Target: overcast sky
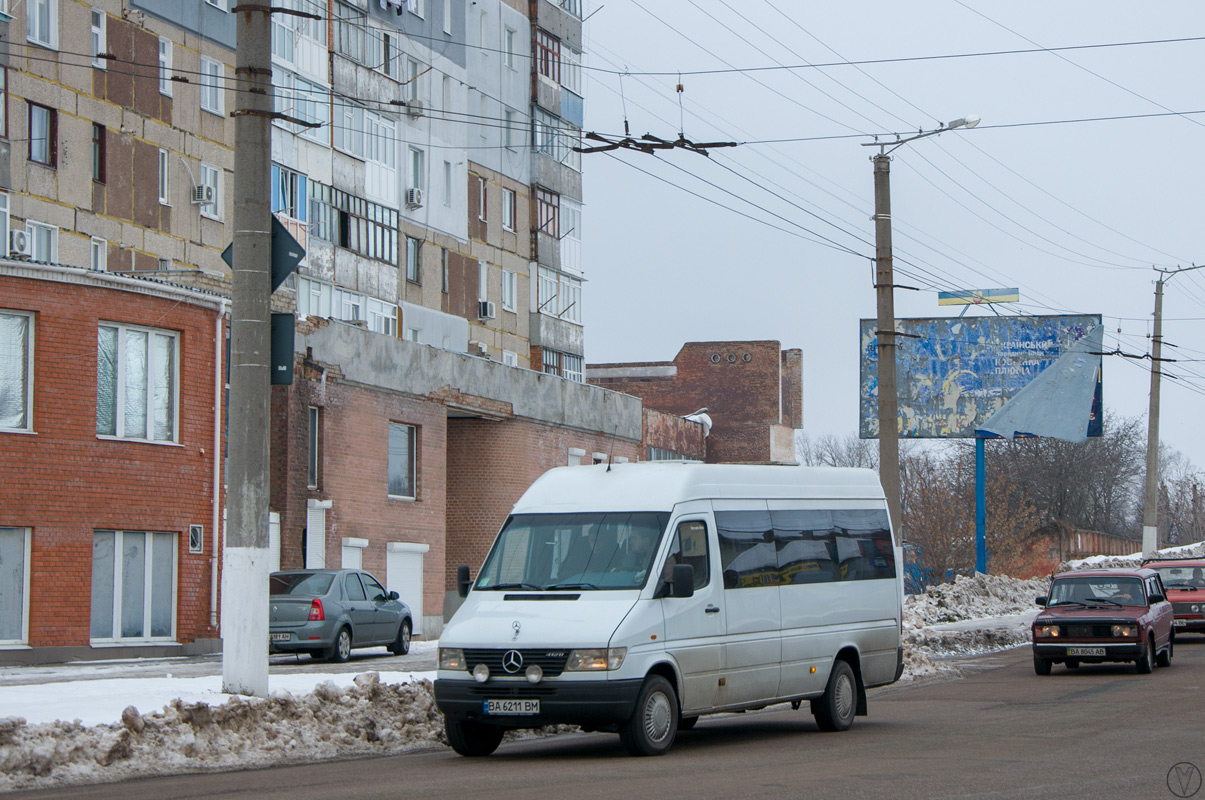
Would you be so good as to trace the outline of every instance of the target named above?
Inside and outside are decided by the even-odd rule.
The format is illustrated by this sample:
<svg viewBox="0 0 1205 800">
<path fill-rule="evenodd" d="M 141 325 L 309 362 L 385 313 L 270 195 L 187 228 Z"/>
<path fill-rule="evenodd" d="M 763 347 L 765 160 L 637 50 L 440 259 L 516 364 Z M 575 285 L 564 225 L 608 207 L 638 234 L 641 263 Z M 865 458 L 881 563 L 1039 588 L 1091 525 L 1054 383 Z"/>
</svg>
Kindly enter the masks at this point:
<svg viewBox="0 0 1205 800">
<path fill-rule="evenodd" d="M 1205 4 L 1197 2 L 987 2 L 983 0 L 835 3 L 776 0 L 591 0 L 585 27 L 587 131 L 622 136 L 626 119 L 632 135 L 744 143 L 706 156 L 678 149 L 650 155 L 629 150 L 583 155 L 586 362 L 670 360 L 687 341 L 774 339 L 804 352 L 804 430 L 812 435 L 854 435 L 858 428 L 858 319 L 875 317 L 872 153 L 873 134 L 911 134 L 973 113 L 983 119 L 977 129 L 953 131 L 907 144 L 893 153 L 891 185 L 896 283 L 921 288 L 895 292 L 897 317 L 952 316 L 962 309 L 937 305 L 937 291 L 1018 287 L 1022 302 L 999 307 L 1004 314 L 1102 314 L 1106 351 L 1148 354 L 1157 267 L 1173 269 L 1205 261 L 1199 240 L 1205 112 L 1199 65 L 1205 53 Z M 1205 269 L 1181 274 L 1167 283 L 1164 306 L 1165 364 L 1162 398 L 1161 439 L 1205 469 L 1205 428 L 1198 416 L 1205 390 Z M 1149 360 L 1104 358 L 1105 414 L 1145 417 L 1149 396 Z"/>
</svg>

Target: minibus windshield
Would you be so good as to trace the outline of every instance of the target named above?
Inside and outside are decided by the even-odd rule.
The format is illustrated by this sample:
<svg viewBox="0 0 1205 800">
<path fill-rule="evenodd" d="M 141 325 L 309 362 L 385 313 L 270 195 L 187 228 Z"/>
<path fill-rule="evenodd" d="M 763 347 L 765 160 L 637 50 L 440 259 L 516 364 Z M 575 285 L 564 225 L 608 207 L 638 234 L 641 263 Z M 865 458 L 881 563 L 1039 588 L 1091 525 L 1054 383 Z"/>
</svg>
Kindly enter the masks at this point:
<svg viewBox="0 0 1205 800">
<path fill-rule="evenodd" d="M 617 590 L 636 589 L 644 586 L 670 515 L 666 512 L 613 512 L 609 513 L 521 514 L 511 516 L 502 529 L 474 585 L 476 590 Z"/>
</svg>

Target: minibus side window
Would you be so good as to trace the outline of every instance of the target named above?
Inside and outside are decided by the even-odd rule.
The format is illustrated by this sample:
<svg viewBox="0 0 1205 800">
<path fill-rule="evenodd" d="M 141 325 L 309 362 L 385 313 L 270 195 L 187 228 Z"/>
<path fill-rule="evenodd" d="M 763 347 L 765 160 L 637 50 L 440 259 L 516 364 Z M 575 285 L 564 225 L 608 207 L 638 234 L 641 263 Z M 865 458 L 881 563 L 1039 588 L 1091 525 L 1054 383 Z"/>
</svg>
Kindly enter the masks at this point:
<svg viewBox="0 0 1205 800">
<path fill-rule="evenodd" d="M 663 580 L 670 580 L 674 566 L 678 564 L 687 564 L 693 567 L 694 580 L 693 587 L 697 592 L 710 583 L 709 567 L 710 563 L 706 523 L 700 520 L 689 520 L 679 524 L 672 540 L 663 575 Z"/>
<path fill-rule="evenodd" d="M 725 589 L 751 588 L 777 585 L 780 581 L 772 526 L 769 511 L 716 511 L 715 514 Z"/>
</svg>

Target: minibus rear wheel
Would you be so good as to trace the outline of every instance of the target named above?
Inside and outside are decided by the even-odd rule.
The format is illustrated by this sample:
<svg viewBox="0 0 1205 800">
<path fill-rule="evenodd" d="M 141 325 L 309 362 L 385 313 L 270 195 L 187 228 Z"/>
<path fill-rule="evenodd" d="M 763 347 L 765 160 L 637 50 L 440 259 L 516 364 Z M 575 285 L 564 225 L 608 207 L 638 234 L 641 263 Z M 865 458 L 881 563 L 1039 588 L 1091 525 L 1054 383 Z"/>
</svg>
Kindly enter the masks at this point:
<svg viewBox="0 0 1205 800">
<path fill-rule="evenodd" d="M 496 750 L 500 743 L 504 732 L 502 728 L 466 720 L 455 720 L 445 717 L 445 732 L 450 745 L 455 752 L 465 757 L 481 757 L 490 755 Z"/>
<path fill-rule="evenodd" d="M 811 702 L 811 710 L 820 729 L 827 732 L 846 731 L 852 726 L 857 707 L 857 683 L 852 669 L 846 661 L 840 659 L 834 663 L 824 694 Z"/>
<path fill-rule="evenodd" d="M 630 754 L 638 756 L 662 755 L 669 750 L 673 743 L 678 728 L 679 708 L 675 691 L 670 682 L 660 675 L 649 675 L 641 688 L 635 709 L 630 719 L 620 727 L 619 734 L 623 744 Z"/>
</svg>

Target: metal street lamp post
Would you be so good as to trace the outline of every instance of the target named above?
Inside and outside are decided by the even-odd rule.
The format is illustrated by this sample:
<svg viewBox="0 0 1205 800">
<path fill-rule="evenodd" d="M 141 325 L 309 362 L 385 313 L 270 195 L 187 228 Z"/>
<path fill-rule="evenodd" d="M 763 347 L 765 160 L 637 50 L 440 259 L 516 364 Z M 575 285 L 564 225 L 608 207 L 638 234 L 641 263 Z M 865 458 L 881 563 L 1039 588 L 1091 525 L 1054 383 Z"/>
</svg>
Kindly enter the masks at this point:
<svg viewBox="0 0 1205 800">
<path fill-rule="evenodd" d="M 967 116 L 942 125 L 932 131 L 923 131 L 906 138 L 897 137 L 895 141 L 862 143 L 863 146 L 880 147 L 880 153 L 872 157 L 874 164 L 876 263 L 875 284 L 877 302 L 878 424 L 880 477 L 886 495 L 892 526 L 898 538 L 902 529 L 899 455 L 898 392 L 896 378 L 896 357 L 893 267 L 890 200 L 890 152 L 909 142 L 958 128 L 972 128 L 980 123 L 978 116 Z"/>
</svg>

